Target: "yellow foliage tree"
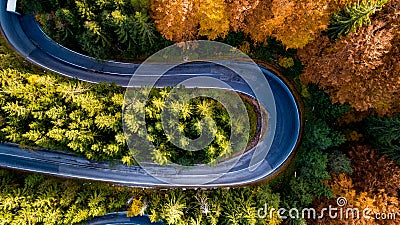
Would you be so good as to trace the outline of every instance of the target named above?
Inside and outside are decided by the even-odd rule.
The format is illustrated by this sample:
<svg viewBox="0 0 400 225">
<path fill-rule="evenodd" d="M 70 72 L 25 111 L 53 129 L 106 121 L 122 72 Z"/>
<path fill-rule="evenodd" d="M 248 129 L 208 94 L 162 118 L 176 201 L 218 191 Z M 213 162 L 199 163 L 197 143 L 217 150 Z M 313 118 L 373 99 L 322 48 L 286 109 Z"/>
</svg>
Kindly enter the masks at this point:
<svg viewBox="0 0 400 225">
<path fill-rule="evenodd" d="M 328 7 L 329 1 L 325 0 L 306 0 L 293 2 L 286 0 L 275 0 L 273 3 L 273 12 L 275 18 L 284 17 L 283 22 L 281 25 L 276 26 L 274 36 L 284 44 L 288 48 L 301 48 L 318 36 L 321 31 L 326 29 L 329 24 L 331 9 Z"/>
<path fill-rule="evenodd" d="M 144 213 L 145 208 L 145 204 L 142 201 L 141 197 L 137 198 L 135 198 L 133 199 L 131 204 L 129 208 L 128 209 L 127 213 L 127 217 L 134 217 L 140 215 L 142 216 Z"/>
<path fill-rule="evenodd" d="M 206 36 L 208 39 L 212 40 L 220 37 L 224 38 L 227 34 L 229 30 L 229 23 L 228 16 L 226 10 L 227 5 L 224 0 L 205 0 L 200 2 L 199 14 L 198 18 L 200 27 L 199 28 L 198 34 L 202 36 Z"/>
</svg>

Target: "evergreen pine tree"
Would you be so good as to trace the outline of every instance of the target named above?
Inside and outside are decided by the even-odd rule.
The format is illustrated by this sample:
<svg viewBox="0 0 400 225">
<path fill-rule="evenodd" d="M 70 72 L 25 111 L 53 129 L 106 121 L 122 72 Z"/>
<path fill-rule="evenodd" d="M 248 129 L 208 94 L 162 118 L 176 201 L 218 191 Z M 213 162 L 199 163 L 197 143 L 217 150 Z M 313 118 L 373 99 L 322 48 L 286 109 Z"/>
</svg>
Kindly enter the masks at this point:
<svg viewBox="0 0 400 225">
<path fill-rule="evenodd" d="M 330 36 L 333 38 L 339 37 L 339 36 L 347 34 L 352 31 L 356 33 L 357 27 L 360 27 L 371 24 L 370 16 L 377 11 L 381 10 L 383 6 L 387 3 L 387 0 L 362 0 L 357 2 L 346 5 L 343 10 L 333 14 L 331 23 L 328 29 Z"/>
</svg>

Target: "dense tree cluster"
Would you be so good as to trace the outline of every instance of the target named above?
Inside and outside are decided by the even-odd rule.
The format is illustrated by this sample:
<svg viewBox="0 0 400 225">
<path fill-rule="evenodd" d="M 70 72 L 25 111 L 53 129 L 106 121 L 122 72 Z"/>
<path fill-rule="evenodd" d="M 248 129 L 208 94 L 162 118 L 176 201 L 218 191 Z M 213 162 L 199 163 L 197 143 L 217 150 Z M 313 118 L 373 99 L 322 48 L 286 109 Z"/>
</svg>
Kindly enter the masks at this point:
<svg viewBox="0 0 400 225">
<path fill-rule="evenodd" d="M 128 90 L 125 106 L 124 120 L 127 128 L 125 130 L 133 141 L 130 142 L 130 148 L 139 151 L 133 155 L 148 151 L 151 147 L 147 147 L 143 141 L 143 139 L 151 142 L 156 147 L 149 152 L 153 155 L 153 161 L 162 165 L 172 161 L 183 165 L 189 165 L 197 163 L 217 163 L 216 159 L 224 159 L 228 158 L 233 154 L 244 150 L 255 134 L 258 122 L 256 108 L 244 99 L 236 99 L 245 103 L 242 109 L 244 114 L 239 115 L 234 113 L 230 115 L 226 108 L 219 102 L 209 97 L 193 97 L 197 90 L 181 87 L 173 89 L 168 87 L 161 89 L 152 89 L 146 88 L 134 90 Z M 213 90 L 208 90 L 207 93 L 211 95 L 218 96 L 223 99 L 229 99 L 237 93 L 232 92 Z M 193 140 L 197 140 L 201 141 L 193 145 Z M 169 127 L 166 134 L 164 126 Z M 145 118 L 140 119 L 141 115 L 145 115 Z M 199 139 L 200 135 L 201 136 L 210 138 L 205 138 Z M 190 151 L 186 149 L 197 148 Z M 190 99 L 187 103 L 184 99 Z M 195 146 L 206 146 L 205 148 Z M 235 118 L 234 127 L 232 124 Z M 165 120 L 167 124 L 162 124 Z M 145 128 L 148 132 L 144 132 Z"/>
<path fill-rule="evenodd" d="M 225 37 L 229 30 L 229 22 L 227 12 L 227 6 L 224 0 L 208 0 L 200 2 L 201 1 L 191 0 L 188 1 L 184 0 L 173 1 L 161 0 L 154 0 L 151 5 L 156 27 L 167 39 L 177 42 L 195 39 L 198 35 L 206 36 L 210 39 L 215 39 L 218 37 Z"/>
<path fill-rule="evenodd" d="M 116 158 L 131 157 L 127 149 L 121 123 L 121 113 L 123 98 L 123 89 L 105 84 L 101 85 L 93 85 L 77 81 L 67 81 L 48 75 L 40 75 L 20 72 L 16 70 L 8 69 L 0 71 L 1 85 L 1 100 L 0 104 L 1 126 L 0 136 L 4 140 L 29 146 L 37 146 L 72 151 L 91 159 L 102 160 Z"/>
<path fill-rule="evenodd" d="M 152 52 L 163 47 L 167 44 L 155 30 L 155 28 L 148 14 L 150 3 L 148 0 L 127 0 L 115 1 L 93 0 L 65 1 L 59 0 L 31 1 L 25 0 L 20 3 L 24 11 L 28 13 L 33 10 L 44 31 L 58 42 L 72 49 L 100 58 L 114 58 L 116 55 L 127 59 L 132 58 L 136 60 L 146 57 Z"/>
<path fill-rule="evenodd" d="M 131 192 L 126 188 L 116 188 L 110 185 L 94 183 L 84 183 L 80 181 L 67 180 L 63 181 L 36 174 L 30 175 L 22 174 L 18 174 L 13 171 L 0 170 L 0 218 L 1 224 L 17 225 L 24 224 L 64 224 L 68 225 L 83 222 L 89 219 L 106 213 L 120 210 L 126 208 L 126 201 L 129 197 Z"/>
<path fill-rule="evenodd" d="M 347 208 L 358 208 L 361 212 L 359 218 L 351 218 L 346 220 L 347 223 L 343 223 L 343 220 L 336 219 L 332 219 L 327 215 L 321 219 L 312 221 L 312 224 L 389 224 L 394 224 L 398 223 L 400 219 L 396 216 L 391 219 L 375 219 L 376 214 L 382 215 L 384 212 L 387 217 L 391 213 L 397 213 L 400 209 L 398 194 L 400 186 L 400 170 L 394 161 L 390 161 L 387 157 L 381 155 L 370 147 L 365 145 L 359 145 L 351 148 L 349 153 L 354 173 L 350 176 L 343 174 L 335 175 L 332 180 L 327 182 L 328 186 L 337 197 L 345 197 L 349 203 L 343 207 L 344 213 Z M 337 206 L 336 199 L 324 199 L 315 203 L 316 208 L 320 213 L 322 209 L 328 205 Z M 370 210 L 368 216 L 372 219 L 366 219 L 361 213 L 366 207 Z"/>
<path fill-rule="evenodd" d="M 131 216 L 139 215 L 147 212 L 151 221 L 155 222 L 162 219 L 165 224 L 171 224 L 184 225 L 191 224 L 195 225 L 206 224 L 215 225 L 219 224 L 246 225 L 266 224 L 271 225 L 276 225 L 281 223 L 282 219 L 279 218 L 276 211 L 272 213 L 270 218 L 269 209 L 274 208 L 278 208 L 280 204 L 280 198 L 279 194 L 273 193 L 268 185 L 261 185 L 256 187 L 240 188 L 230 190 L 224 189 L 220 189 L 212 191 L 198 190 L 191 190 L 185 191 L 179 190 L 157 191 L 138 191 L 134 192 L 132 202 L 141 199 L 140 207 L 133 207 L 135 211 L 129 210 Z M 258 217 L 258 211 L 260 215 L 266 218 Z M 267 213 L 266 217 L 263 213 Z"/>
<path fill-rule="evenodd" d="M 174 1 L 160 0 L 127 0 L 119 1 L 83 0 L 74 2 L 48 1 L 35 2 L 33 7 L 37 13 L 37 18 L 41 23 L 45 31 L 58 41 L 76 49 L 81 49 L 92 55 L 104 58 L 113 56 L 103 49 L 112 49 L 114 53 L 126 57 L 138 58 L 148 51 L 157 49 L 162 46 L 159 35 L 154 29 L 153 23 L 147 15 L 149 13 L 154 21 L 154 25 L 164 38 L 176 42 L 186 41 L 205 37 L 212 40 L 219 38 L 225 38 L 229 32 L 242 32 L 249 36 L 254 42 L 266 44 L 269 38 L 275 38 L 288 48 L 302 48 L 319 36 L 321 32 L 327 29 L 330 22 L 330 15 L 354 0 L 321 0 L 315 1 L 305 0 L 299 1 L 277 0 L 260 0 L 256 1 L 240 0 L 209 0 L 205 1 L 191 0 L 178 0 Z M 32 4 L 28 1 L 23 1 L 22 4 L 25 11 L 32 10 Z"/>
<path fill-rule="evenodd" d="M 358 111 L 365 111 L 373 109 L 380 115 L 388 115 L 400 111 L 400 78 L 398 75 L 400 71 L 399 63 L 400 59 L 400 48 L 399 44 L 400 36 L 399 28 L 400 22 L 400 5 L 398 0 L 391 0 L 383 9 L 377 13 L 370 26 L 361 28 L 357 33 L 353 33 L 336 41 L 330 41 L 327 36 L 322 36 L 298 53 L 305 67 L 301 78 L 303 82 L 308 83 L 312 82 L 317 84 L 332 96 L 333 102 L 348 103 Z"/>
<path fill-rule="evenodd" d="M 262 0 L 259 4 L 259 9 L 255 9 L 253 13 L 249 15 L 246 21 L 248 24 L 243 25 L 245 33 L 249 34 L 251 38 L 257 42 L 265 43 L 265 42 L 269 37 L 273 37 L 282 42 L 282 44 L 288 48 L 302 48 L 308 43 L 312 41 L 324 30 L 328 28 L 331 13 L 338 9 L 347 1 L 332 1 L 326 0 L 312 1 L 306 0 L 298 1 L 276 0 Z"/>
<path fill-rule="evenodd" d="M 369 16 L 376 11 L 382 8 L 386 1 L 365 0 L 358 3 L 353 0 L 320 0 L 316 1 L 304 0 L 300 1 L 272 0 L 249 1 L 245 0 L 210 0 L 206 1 L 188 0 L 167 1 L 163 0 L 129 0 L 104 2 L 100 0 L 83 0 L 74 2 L 46 1 L 36 2 L 32 5 L 29 1 L 22 1 L 22 8 L 27 12 L 33 9 L 37 12 L 36 17 L 43 26 L 45 32 L 58 41 L 78 50 L 83 50 L 91 55 L 102 58 L 111 57 L 116 54 L 124 58 L 138 58 L 163 46 L 166 42 L 161 40 L 155 28 L 168 40 L 176 42 L 186 41 L 205 37 L 212 40 L 219 38 L 225 38 L 229 32 L 242 32 L 249 36 L 254 42 L 266 44 L 269 38 L 275 38 L 288 48 L 302 48 L 315 39 L 330 26 L 329 31 L 334 36 L 345 34 L 359 25 L 370 23 Z M 154 22 L 154 28 L 152 20 L 146 14 L 150 14 Z M 111 54 L 103 49 L 112 50 Z M 333 21 L 329 20 L 333 14 Z"/>
<path fill-rule="evenodd" d="M 323 0 L 317 1 L 304 0 L 300 1 L 275 0 L 243 1 L 235 0 L 201 1 L 195 0 L 179 1 L 152 0 L 152 15 L 158 30 L 168 39 L 177 42 L 195 39 L 200 36 L 204 36 L 212 40 L 220 37 L 224 38 L 229 31 L 237 32 L 241 31 L 250 36 L 255 42 L 266 43 L 269 37 L 273 37 L 280 41 L 288 48 L 301 48 L 314 39 L 324 30 L 328 27 L 331 13 L 338 9 L 350 1 Z"/>
<path fill-rule="evenodd" d="M 396 160 L 400 165 L 400 115 L 396 115 L 392 117 L 386 117 L 380 118 L 372 117 L 368 118 L 365 122 L 367 134 L 371 139 L 372 144 L 378 149 L 384 153 L 388 155 L 394 160 Z"/>
</svg>

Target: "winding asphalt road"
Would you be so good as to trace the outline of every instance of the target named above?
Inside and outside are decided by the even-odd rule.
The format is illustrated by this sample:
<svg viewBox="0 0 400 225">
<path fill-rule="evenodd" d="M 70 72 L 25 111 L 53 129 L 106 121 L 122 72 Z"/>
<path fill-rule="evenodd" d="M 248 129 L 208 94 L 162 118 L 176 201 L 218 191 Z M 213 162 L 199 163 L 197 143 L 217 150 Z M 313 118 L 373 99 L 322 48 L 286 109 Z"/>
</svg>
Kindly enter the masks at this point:
<svg viewBox="0 0 400 225">
<path fill-rule="evenodd" d="M 164 182 L 149 175 L 148 172 L 137 166 L 129 167 L 120 165 L 114 167 L 104 162 L 94 162 L 65 153 L 48 150 L 32 151 L 24 150 L 12 145 L 0 145 L 0 166 L 2 167 L 42 173 L 65 177 L 81 178 L 90 180 L 103 181 L 138 187 L 172 187 L 209 188 L 246 185 L 262 181 L 271 176 L 281 169 L 288 160 L 298 144 L 301 127 L 300 114 L 297 102 L 288 86 L 276 75 L 267 69 L 259 66 L 268 81 L 275 99 L 276 107 L 276 118 L 271 118 L 276 121 L 276 130 L 272 137 L 268 137 L 268 131 L 258 145 L 242 156 L 235 167 L 218 179 L 201 185 L 186 183 L 182 185 L 176 185 Z M 37 65 L 65 76 L 94 83 L 103 82 L 114 82 L 121 86 L 127 86 L 134 72 L 138 68 L 138 64 L 125 63 L 110 61 L 101 61 L 72 51 L 56 43 L 43 33 L 33 16 L 27 15 L 20 15 L 14 12 L 7 11 L 7 0 L 2 0 L 0 7 L 0 26 L 2 34 L 14 49 L 27 60 Z M 255 97 L 248 85 L 236 75 L 230 73 L 223 66 L 207 63 L 192 63 L 171 70 L 158 81 L 159 86 L 173 86 L 183 80 L 200 76 L 209 76 L 220 80 L 231 86 L 233 90 Z M 248 169 L 255 149 L 266 145 L 271 145 L 269 152 L 254 170 Z M 154 165 L 154 169 L 163 173 L 175 175 L 182 172 Z M 208 174 L 201 174 L 195 175 L 182 173 L 180 180 L 193 180 Z M 215 168 L 216 174 L 220 169 L 219 164 Z M 268 144 L 268 138 L 274 141 Z M 267 110 L 269 106 L 264 105 Z M 262 96 L 266 98 L 271 96 Z"/>
</svg>

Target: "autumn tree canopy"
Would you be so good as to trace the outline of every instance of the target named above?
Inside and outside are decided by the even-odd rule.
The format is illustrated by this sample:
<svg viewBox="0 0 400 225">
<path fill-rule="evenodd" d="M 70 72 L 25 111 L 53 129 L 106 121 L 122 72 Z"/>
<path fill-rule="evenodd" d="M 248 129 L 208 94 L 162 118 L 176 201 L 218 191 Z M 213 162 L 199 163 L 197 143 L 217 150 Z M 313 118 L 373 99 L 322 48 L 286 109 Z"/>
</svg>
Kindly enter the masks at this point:
<svg viewBox="0 0 400 225">
<path fill-rule="evenodd" d="M 346 103 L 350 103 L 357 111 L 365 111 L 373 109 L 380 115 L 386 115 L 397 111 L 398 112 L 400 108 L 400 66 L 398 62 L 400 61 L 400 12 L 400 0 L 391 0 L 373 19 L 371 26 L 361 28 L 357 33 L 353 33 L 334 42 L 330 41 L 327 36 L 322 36 L 302 50 L 298 54 L 305 67 L 301 78 L 304 83 L 316 83 L 327 92 L 331 94 L 333 102 Z"/>
<path fill-rule="evenodd" d="M 265 4 L 265 1 L 261 0 L 226 0 L 226 1 L 229 6 L 227 10 L 229 19 L 230 25 L 233 31 L 235 32 L 239 31 L 239 29 L 243 27 L 245 18 L 250 14 L 253 14 L 254 10 L 260 4 L 262 6 L 266 6 L 270 4 Z"/>
<path fill-rule="evenodd" d="M 164 0 L 152 0 L 151 4 L 152 14 L 153 19 L 154 18 L 156 27 L 162 34 L 166 39 L 178 42 L 194 39 L 197 34 L 197 26 L 198 24 L 197 15 L 199 4 L 194 0 L 178 0 L 174 1 Z"/>
<path fill-rule="evenodd" d="M 332 191 L 336 196 L 335 198 L 318 200 L 314 205 L 318 212 L 321 212 L 322 208 L 329 206 L 327 205 L 337 206 L 336 201 L 338 197 L 346 197 L 347 203 L 343 208 L 344 211 L 349 208 L 359 208 L 361 217 L 352 219 L 350 213 L 350 218 L 346 220 L 334 219 L 329 218 L 326 213 L 324 218 L 312 221 L 312 224 L 322 225 L 351 224 L 387 224 L 388 220 L 369 220 L 364 218 L 361 211 L 366 208 L 370 209 L 369 217 L 374 218 L 374 214 L 396 212 L 400 210 L 399 205 L 398 192 L 400 185 L 400 170 L 394 161 L 389 160 L 386 156 L 381 155 L 370 147 L 366 145 L 359 145 L 351 148 L 349 153 L 354 171 L 351 176 L 341 174 L 332 178 L 327 184 Z M 399 224 L 399 219 L 397 216 L 395 220 L 389 220 L 395 224 Z"/>
<path fill-rule="evenodd" d="M 152 0 L 152 15 L 155 21 L 155 24 L 157 28 L 163 35 L 166 39 L 176 42 L 186 41 L 195 39 L 199 36 L 205 36 L 209 39 L 213 40 L 219 37 L 225 37 L 229 30 L 229 23 L 227 9 L 227 5 L 224 0 L 208 0 L 204 1 L 192 0 L 180 0 L 176 1 L 162 0 Z"/>
<path fill-rule="evenodd" d="M 245 27 L 244 32 L 249 34 L 251 38 L 257 42 L 265 42 L 267 38 L 271 36 L 282 42 L 287 48 L 302 48 L 308 43 L 316 38 L 320 33 L 320 32 L 328 28 L 331 13 L 340 8 L 350 0 L 341 1 L 331 0 L 320 0 L 316 1 L 310 0 L 293 1 L 287 0 L 262 0 L 254 11 L 255 13 L 252 18 L 251 14 L 246 22 L 250 24 L 254 21 L 257 21 L 256 25 Z M 265 19 L 265 15 L 270 17 Z"/>
<path fill-rule="evenodd" d="M 209 39 L 213 40 L 219 37 L 225 37 L 229 30 L 229 23 L 228 16 L 226 11 L 227 5 L 224 0 L 204 0 L 206 1 L 201 1 L 199 9 L 199 35 L 205 36 Z"/>
<path fill-rule="evenodd" d="M 287 0 L 258 0 L 254 1 L 244 0 L 208 0 L 204 1 L 194 0 L 179 0 L 175 1 L 159 0 L 152 0 L 152 14 L 157 28 L 165 38 L 177 42 L 195 39 L 200 36 L 204 36 L 212 40 L 220 37 L 224 38 L 228 31 L 243 32 L 257 43 L 265 43 L 269 37 L 274 37 L 281 42 L 288 48 L 301 48 L 314 39 L 324 30 L 328 27 L 331 14 L 353 0 L 320 0 L 316 1 L 310 0 L 293 1 Z"/>
</svg>

